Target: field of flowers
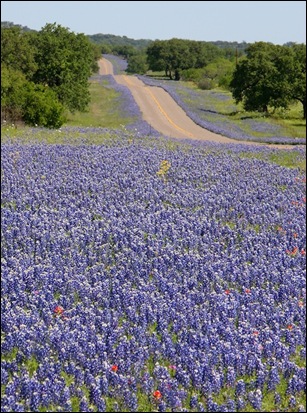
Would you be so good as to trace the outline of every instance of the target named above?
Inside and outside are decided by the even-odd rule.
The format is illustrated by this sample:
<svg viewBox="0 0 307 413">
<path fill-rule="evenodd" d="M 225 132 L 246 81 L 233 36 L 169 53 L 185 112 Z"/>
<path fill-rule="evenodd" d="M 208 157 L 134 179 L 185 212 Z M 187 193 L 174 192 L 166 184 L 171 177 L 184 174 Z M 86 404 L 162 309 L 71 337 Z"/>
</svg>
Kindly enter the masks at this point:
<svg viewBox="0 0 307 413">
<path fill-rule="evenodd" d="M 305 338 L 306 333 L 305 316 L 305 176 L 297 169 L 287 169 L 256 157 L 268 157 L 274 149 L 198 143 L 177 143 L 173 140 L 148 136 L 141 138 L 123 132 L 107 138 L 105 144 L 87 144 L 88 130 L 80 131 L 78 137 L 66 130 L 67 144 L 26 143 L 8 142 L 2 144 L 2 201 L 1 205 L 2 253 L 2 359 L 1 363 L 2 411 L 272 411 L 305 411 Z M 56 132 L 44 131 L 44 136 Z"/>
<path fill-rule="evenodd" d="M 204 412 L 306 411 L 306 177 L 303 168 L 288 168 L 271 162 L 284 151 L 267 147 L 176 140 L 162 137 L 154 131 L 147 133 L 148 125 L 142 121 L 129 93 L 121 87 L 123 105 L 132 117 L 132 123 L 116 131 L 99 128 L 66 128 L 56 131 L 32 128 L 3 133 L 1 150 L 1 412 L 43 411 L 86 412 L 121 411 Z M 297 147 L 287 153 L 294 156 L 299 166 L 306 161 L 306 149 Z M 110 77 L 106 79 L 111 87 L 117 88 Z"/>
</svg>

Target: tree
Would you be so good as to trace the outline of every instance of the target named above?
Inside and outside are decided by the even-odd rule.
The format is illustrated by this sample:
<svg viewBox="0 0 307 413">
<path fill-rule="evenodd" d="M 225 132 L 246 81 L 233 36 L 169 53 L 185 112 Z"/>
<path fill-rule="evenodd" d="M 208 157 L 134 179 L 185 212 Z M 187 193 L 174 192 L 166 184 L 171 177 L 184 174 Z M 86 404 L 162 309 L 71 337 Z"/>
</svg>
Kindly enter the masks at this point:
<svg viewBox="0 0 307 413">
<path fill-rule="evenodd" d="M 220 58 L 210 63 L 203 69 L 201 78 L 198 82 L 198 86 L 201 88 L 204 88 L 200 86 L 207 83 L 212 85 L 212 88 L 218 86 L 228 89 L 234 69 L 234 64 L 227 59 L 223 58 Z"/>
<path fill-rule="evenodd" d="M 49 128 L 59 128 L 66 121 L 64 114 L 65 110 L 63 105 L 58 100 L 54 91 L 49 88 L 39 84 L 35 84 L 31 82 L 27 82 L 25 86 L 25 97 L 23 107 L 23 119 L 25 123 L 34 126 L 41 126 Z"/>
<path fill-rule="evenodd" d="M 142 54 L 138 54 L 136 55 L 130 56 L 128 59 L 128 63 L 127 67 L 126 72 L 131 73 L 144 74 L 148 71 L 148 66 L 146 62 L 146 55 Z"/>
<path fill-rule="evenodd" d="M 31 45 L 31 33 L 25 33 L 17 26 L 6 28 L 1 28 L 1 66 L 5 65 L 9 68 L 20 71 L 24 74 L 26 78 L 30 79 L 33 75 L 37 69 L 37 64 L 35 61 L 35 49 L 33 45 Z"/>
<path fill-rule="evenodd" d="M 174 38 L 170 40 L 160 41 L 156 41 L 149 45 L 147 49 L 147 60 L 149 69 L 155 71 L 165 71 L 165 75 L 172 79 L 174 76 L 176 81 L 180 79 L 180 70 L 189 68 L 193 67 L 193 63 L 190 58 L 189 41 Z"/>
<path fill-rule="evenodd" d="M 292 46 L 292 51 L 294 56 L 293 61 L 293 70 L 290 75 L 291 93 L 290 97 L 295 100 L 297 100 L 301 102 L 303 106 L 303 118 L 306 119 L 306 44 L 296 44 Z"/>
<path fill-rule="evenodd" d="M 5 64 L 1 64 L 1 120 L 8 121 L 15 123 L 17 121 L 22 119 L 24 103 L 25 101 L 25 86 L 27 82 L 25 75 L 19 70 L 9 67 Z"/>
<path fill-rule="evenodd" d="M 30 125 L 44 126 L 50 128 L 59 128 L 65 121 L 63 105 L 59 102 L 55 93 L 48 87 L 28 81 L 22 72 L 3 64 L 1 67 L 1 116 L 2 120 L 10 121 L 14 123 L 21 120 Z"/>
<path fill-rule="evenodd" d="M 165 75 L 168 76 L 168 54 L 167 41 L 156 40 L 148 46 L 146 53 L 147 53 L 147 61 L 149 69 L 149 70 L 156 71 L 165 71 Z"/>
<path fill-rule="evenodd" d="M 149 69 L 153 71 L 165 71 L 166 76 L 168 76 L 172 79 L 179 80 L 181 75 L 181 71 L 193 68 L 202 68 L 224 54 L 217 46 L 210 43 L 173 38 L 173 39 L 163 41 L 159 40 L 155 41 L 148 46 L 147 51 L 147 61 Z"/>
<path fill-rule="evenodd" d="M 230 85 L 233 97 L 237 103 L 242 102 L 245 110 L 267 112 L 269 107 L 276 108 L 287 108 L 292 100 L 297 99 L 302 102 L 304 110 L 304 117 L 306 117 L 306 45 L 299 45 L 290 47 L 286 46 L 275 45 L 263 42 L 258 42 L 249 46 L 246 50 L 246 56 L 239 61 L 235 69 Z"/>
<path fill-rule="evenodd" d="M 38 66 L 37 70 L 33 76 L 34 83 L 39 83 L 52 89 L 61 103 L 65 106 L 72 112 L 86 110 L 88 104 L 90 100 L 89 87 L 88 79 L 92 73 L 94 68 L 98 68 L 97 62 L 95 66 L 95 60 L 97 57 L 97 52 L 84 34 L 76 34 L 59 25 L 53 24 L 47 24 L 35 37 L 34 41 L 36 48 L 35 60 Z"/>
</svg>

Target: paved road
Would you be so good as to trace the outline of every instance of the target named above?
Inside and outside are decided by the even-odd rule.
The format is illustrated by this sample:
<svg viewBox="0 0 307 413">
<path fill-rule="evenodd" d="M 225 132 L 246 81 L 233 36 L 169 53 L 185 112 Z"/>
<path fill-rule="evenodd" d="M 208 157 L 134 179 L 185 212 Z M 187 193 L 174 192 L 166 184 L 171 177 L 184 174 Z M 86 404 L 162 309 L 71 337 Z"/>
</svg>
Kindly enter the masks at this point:
<svg viewBox="0 0 307 413">
<path fill-rule="evenodd" d="M 110 74 L 114 76 L 115 80 L 120 84 L 127 86 L 130 90 L 143 115 L 143 119 L 147 121 L 152 127 L 166 136 L 178 138 L 186 138 L 226 143 L 243 143 L 249 145 L 258 145 L 267 146 L 258 142 L 245 142 L 232 139 L 216 134 L 201 127 L 192 121 L 181 108 L 166 91 L 159 87 L 147 86 L 141 80 L 134 76 L 124 75 L 114 75 L 113 66 L 107 59 L 103 58 L 99 62 L 99 74 L 104 75 Z M 276 147 L 284 149 L 294 148 L 290 145 L 270 145 L 270 147 Z"/>
</svg>

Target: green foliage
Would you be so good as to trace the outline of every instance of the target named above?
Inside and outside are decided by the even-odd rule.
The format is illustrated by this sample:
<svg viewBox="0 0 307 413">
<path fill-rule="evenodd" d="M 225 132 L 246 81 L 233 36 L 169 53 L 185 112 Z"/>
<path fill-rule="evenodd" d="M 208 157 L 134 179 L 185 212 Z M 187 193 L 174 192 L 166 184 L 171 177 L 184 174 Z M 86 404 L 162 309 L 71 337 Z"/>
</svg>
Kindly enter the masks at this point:
<svg viewBox="0 0 307 413">
<path fill-rule="evenodd" d="M 128 59 L 128 65 L 126 71 L 126 72 L 131 73 L 144 74 L 148 71 L 148 66 L 146 60 L 146 55 L 142 54 L 138 54 L 136 55 L 130 56 Z"/>
<path fill-rule="evenodd" d="M 53 128 L 58 128 L 65 122 L 64 111 L 64 106 L 59 102 L 55 93 L 49 88 L 26 80 L 25 76 L 21 71 L 10 68 L 4 64 L 1 68 L 1 99 L 2 119 L 10 121 L 14 123 L 22 119 L 26 124 L 34 126 L 43 126 Z"/>
<path fill-rule="evenodd" d="M 181 71 L 181 80 L 188 81 L 192 81 L 196 84 L 198 88 L 204 90 L 208 90 L 212 89 L 216 87 L 221 87 L 226 90 L 229 89 L 230 82 L 232 78 L 233 72 L 235 67 L 235 63 L 225 58 L 218 58 L 204 67 L 200 68 L 193 68 Z"/>
<path fill-rule="evenodd" d="M 303 118 L 306 119 L 306 44 L 295 44 L 292 46 L 293 58 L 293 69 L 290 73 L 290 77 L 291 91 L 290 99 L 298 100 L 303 106 Z"/>
<path fill-rule="evenodd" d="M 73 112 L 77 110 L 81 112 L 86 110 L 90 101 L 89 84 L 88 80 L 91 74 L 98 71 L 97 61 L 101 56 L 99 46 L 92 44 L 84 34 L 76 34 L 56 24 L 48 24 L 39 32 L 30 31 L 25 32 L 21 28 L 16 26 L 1 28 L 1 97 L 2 119 L 14 122 L 21 120 L 30 125 L 34 125 L 57 128 L 65 122 L 64 111 Z"/>
<path fill-rule="evenodd" d="M 33 82 L 49 86 L 56 93 L 58 100 L 72 112 L 76 110 L 81 111 L 85 111 L 90 100 L 88 79 L 92 73 L 94 63 L 97 52 L 92 46 L 84 34 L 75 34 L 67 29 L 55 24 L 47 24 L 37 35 L 35 39 L 36 51 L 35 59 L 38 65 L 38 69 L 33 76 Z"/>
<path fill-rule="evenodd" d="M 35 47 L 31 43 L 32 34 L 22 32 L 21 28 L 14 26 L 15 27 L 3 28 L 1 26 L 1 68 L 3 64 L 4 65 L 11 69 L 22 72 L 27 79 L 30 79 L 37 69 L 37 63 L 35 60 Z"/>
<path fill-rule="evenodd" d="M 25 104 L 25 88 L 27 81 L 24 74 L 19 70 L 10 67 L 5 64 L 1 64 L 1 112 L 2 120 L 6 120 L 10 121 L 14 123 L 22 117 L 24 104 Z"/>
<path fill-rule="evenodd" d="M 236 103 L 242 102 L 245 110 L 252 111 L 267 112 L 269 107 L 287 109 L 290 103 L 294 100 L 298 100 L 303 104 L 304 120 L 306 117 L 306 45 L 281 46 L 263 42 L 258 42 L 248 46 L 246 57 L 240 60 L 234 72 L 230 85 Z"/>
<path fill-rule="evenodd" d="M 113 128 L 119 128 L 129 123 L 134 121 L 134 119 L 128 118 L 123 112 L 120 106 L 119 93 L 113 89 L 108 87 L 108 83 L 106 80 L 104 85 L 96 81 L 91 81 L 90 84 L 89 90 L 91 98 L 87 112 L 82 112 L 68 113 L 66 123 L 69 125 L 76 125 Z"/>
<path fill-rule="evenodd" d="M 150 44 L 147 49 L 147 60 L 149 69 L 153 71 L 160 71 L 164 70 L 166 75 L 171 79 L 179 80 L 181 76 L 181 71 L 184 70 L 194 68 L 200 68 L 205 66 L 219 57 L 222 56 L 222 51 L 216 46 L 211 43 L 187 40 L 173 38 L 169 40 L 157 40 Z"/>
<path fill-rule="evenodd" d="M 197 84 L 198 88 L 202 90 L 210 90 L 214 88 L 215 84 L 213 80 L 205 77 L 204 77 L 200 79 Z"/>
<path fill-rule="evenodd" d="M 26 92 L 23 110 L 23 118 L 26 124 L 34 126 L 43 126 L 49 128 L 59 128 L 65 122 L 64 111 L 64 107 L 58 100 L 54 91 L 46 87 L 28 82 L 26 86 Z"/>
<path fill-rule="evenodd" d="M 139 51 L 145 50 L 152 40 L 144 39 L 135 40 L 126 36 L 119 36 L 111 34 L 103 34 L 99 33 L 101 34 L 87 35 L 88 38 L 91 42 L 100 46 L 104 49 L 108 46 L 109 51 L 104 51 L 101 53 L 107 53 L 114 52 L 118 46 L 128 46 L 133 48 Z"/>
<path fill-rule="evenodd" d="M 33 375 L 37 370 L 39 366 L 39 364 L 35 356 L 33 355 L 28 359 L 27 359 L 24 364 L 27 369 L 31 378 Z"/>
<path fill-rule="evenodd" d="M 184 81 L 191 81 L 195 83 L 196 84 L 201 80 L 204 72 L 204 70 L 199 68 L 189 68 L 191 69 L 182 70 L 181 73 L 181 80 Z"/>
<path fill-rule="evenodd" d="M 118 45 L 113 47 L 112 51 L 115 55 L 119 55 L 127 59 L 131 56 L 135 56 L 133 55 L 137 54 L 137 51 L 133 46 L 125 45 Z"/>
<path fill-rule="evenodd" d="M 3 352 L 1 355 L 1 360 L 10 361 L 16 360 L 15 359 L 16 357 L 18 352 L 18 348 L 17 347 L 13 347 L 11 351 L 10 352 L 5 354 Z"/>
</svg>

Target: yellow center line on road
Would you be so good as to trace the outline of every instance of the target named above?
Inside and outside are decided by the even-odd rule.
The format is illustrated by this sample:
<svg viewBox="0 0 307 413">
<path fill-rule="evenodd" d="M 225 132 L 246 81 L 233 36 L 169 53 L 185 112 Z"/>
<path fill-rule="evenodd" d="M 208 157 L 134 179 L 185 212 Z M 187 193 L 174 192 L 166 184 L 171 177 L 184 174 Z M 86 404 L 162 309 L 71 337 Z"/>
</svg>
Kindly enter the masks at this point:
<svg viewBox="0 0 307 413">
<path fill-rule="evenodd" d="M 167 114 L 162 107 L 159 102 L 153 94 L 150 89 L 146 87 L 145 90 L 149 93 L 156 104 L 161 112 L 172 126 L 173 126 L 177 129 L 183 132 L 189 136 L 193 137 L 194 135 L 182 128 L 173 122 Z M 128 80 L 127 76 L 124 76 L 125 81 L 132 86 L 132 83 Z"/>
</svg>

